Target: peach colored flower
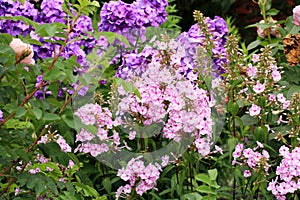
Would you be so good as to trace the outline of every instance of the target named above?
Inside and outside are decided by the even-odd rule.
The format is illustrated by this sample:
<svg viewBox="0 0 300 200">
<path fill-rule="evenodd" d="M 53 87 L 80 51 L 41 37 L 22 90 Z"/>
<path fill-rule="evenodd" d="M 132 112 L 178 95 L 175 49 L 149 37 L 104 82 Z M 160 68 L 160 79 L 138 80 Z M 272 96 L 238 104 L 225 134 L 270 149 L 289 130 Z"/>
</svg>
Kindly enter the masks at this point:
<svg viewBox="0 0 300 200">
<path fill-rule="evenodd" d="M 13 38 L 13 39 L 10 44 L 9 44 L 11 48 L 15 51 L 16 57 L 16 63 L 21 63 L 30 65 L 34 65 L 35 64 L 35 60 L 33 58 L 33 48 L 32 46 L 22 42 L 20 39 Z"/>
</svg>

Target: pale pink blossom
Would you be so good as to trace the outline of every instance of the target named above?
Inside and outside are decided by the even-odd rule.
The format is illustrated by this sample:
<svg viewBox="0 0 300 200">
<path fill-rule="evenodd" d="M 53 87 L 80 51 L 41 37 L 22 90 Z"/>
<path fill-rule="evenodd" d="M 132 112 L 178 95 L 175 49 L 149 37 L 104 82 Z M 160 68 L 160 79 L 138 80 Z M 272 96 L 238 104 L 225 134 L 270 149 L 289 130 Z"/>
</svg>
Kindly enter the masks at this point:
<svg viewBox="0 0 300 200">
<path fill-rule="evenodd" d="M 259 55 L 257 54 L 253 54 L 252 59 L 253 62 L 255 63 L 259 61 Z"/>
<path fill-rule="evenodd" d="M 244 173 L 244 177 L 246 178 L 251 176 L 252 175 L 250 171 L 251 170 L 245 170 Z"/>
<path fill-rule="evenodd" d="M 31 45 L 24 43 L 19 39 L 15 38 L 13 38 L 13 39 L 9 45 L 14 50 L 16 55 L 16 60 L 18 64 L 19 62 L 24 64 L 33 65 L 35 64 L 35 60 L 33 58 L 33 48 Z"/>
<path fill-rule="evenodd" d="M 249 65 L 248 63 L 248 66 L 247 73 L 249 77 L 254 77 L 256 75 L 257 71 L 257 70 L 256 66 L 252 66 L 251 62 Z"/>
<path fill-rule="evenodd" d="M 256 116 L 260 114 L 261 108 L 261 107 L 254 104 L 253 104 L 251 108 L 249 110 L 250 116 Z"/>
<path fill-rule="evenodd" d="M 261 84 L 258 80 L 256 84 L 253 88 L 254 92 L 258 94 L 263 92 L 265 89 L 265 83 L 263 84 Z"/>
<path fill-rule="evenodd" d="M 281 78 L 281 73 L 278 71 L 276 70 L 272 72 L 272 76 L 274 81 L 278 82 Z"/>
<path fill-rule="evenodd" d="M 300 5 L 296 6 L 293 10 L 293 22 L 296 26 L 300 26 Z"/>
</svg>

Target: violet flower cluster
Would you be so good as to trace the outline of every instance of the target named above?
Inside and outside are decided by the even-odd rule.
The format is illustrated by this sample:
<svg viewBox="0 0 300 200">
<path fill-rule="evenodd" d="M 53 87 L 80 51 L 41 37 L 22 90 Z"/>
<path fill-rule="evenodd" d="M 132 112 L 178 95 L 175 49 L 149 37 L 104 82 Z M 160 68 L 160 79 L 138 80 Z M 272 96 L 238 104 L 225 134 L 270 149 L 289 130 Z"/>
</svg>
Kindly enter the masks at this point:
<svg viewBox="0 0 300 200">
<path fill-rule="evenodd" d="M 166 7 L 168 6 L 168 0 L 138 0 L 130 4 L 124 2 L 119 0 L 120 1 L 110 1 L 109 3 L 105 3 L 103 6 L 100 14 L 101 20 L 98 26 L 99 31 L 108 31 L 117 33 L 122 35 L 126 37 L 131 44 L 135 44 L 138 39 L 145 40 L 145 32 L 147 27 L 152 26 L 157 27 L 161 24 L 166 21 L 167 17 Z"/>
<path fill-rule="evenodd" d="M 33 7 L 35 6 L 27 1 L 26 0 L 23 6 L 19 1 L 7 0 L 1 0 L 0 3 L 0 16 L 21 16 L 25 17 L 34 21 L 38 21 L 39 19 L 39 14 L 38 10 Z M 12 35 L 13 36 L 23 35 L 25 38 L 33 29 L 31 26 L 27 25 L 23 22 L 19 21 L 5 20 L 0 20 L 0 32 L 3 33 L 8 33 Z"/>
<path fill-rule="evenodd" d="M 226 37 L 228 32 L 228 28 L 224 19 L 215 15 L 214 19 L 206 17 L 206 22 L 208 25 L 209 36 L 212 43 L 212 57 L 207 59 L 212 59 L 212 66 L 208 66 L 212 72 L 211 72 L 213 76 L 218 76 L 225 72 L 224 65 L 228 63 L 227 55 L 225 47 L 226 41 Z M 177 39 L 186 50 L 185 55 L 182 60 L 182 69 L 186 76 L 195 69 L 202 68 L 205 66 L 199 66 L 198 62 L 198 58 L 197 51 L 198 47 L 203 45 L 207 39 L 205 35 L 202 31 L 198 24 L 194 24 L 189 30 L 188 32 L 184 32 L 179 35 Z M 204 68 L 203 70 L 208 70 Z"/>
<path fill-rule="evenodd" d="M 63 10 L 62 6 L 64 1 L 62 0 L 45 0 L 41 1 L 40 9 L 38 11 L 31 2 L 25 1 L 24 7 L 19 1 L 14 2 L 13 0 L 5 0 L 0 2 L 0 16 L 22 16 L 30 19 L 40 24 L 57 22 L 58 23 L 67 24 L 68 14 Z M 93 32 L 92 21 L 90 17 L 83 15 L 82 14 L 77 21 L 69 37 L 69 43 L 66 47 L 62 54 L 63 58 L 68 58 L 72 56 L 78 56 L 78 63 L 83 67 L 88 67 L 86 59 L 86 55 L 94 48 L 96 43 L 96 39 L 88 35 L 86 32 Z M 34 45 L 33 51 L 34 49 L 35 59 L 43 59 L 48 58 L 53 56 L 54 49 L 54 45 L 50 43 L 45 41 L 51 39 L 48 37 L 41 37 L 35 33 L 34 28 L 21 22 L 15 22 L 7 20 L 0 20 L 0 31 L 3 33 L 8 33 L 14 36 L 17 36 L 21 34 L 25 37 L 28 35 L 33 39 L 37 40 L 43 44 L 43 46 Z M 61 45 L 55 44 L 56 52 Z M 55 37 L 55 40 L 63 40 L 63 38 Z M 68 22 L 72 24 L 72 21 Z"/>
<path fill-rule="evenodd" d="M 160 165 L 157 163 L 151 164 L 153 163 L 149 163 L 146 167 L 144 162 L 142 161 L 140 157 L 136 158 L 134 158 L 129 161 L 126 166 L 121 169 L 118 170 L 118 174 L 117 174 L 121 179 L 125 181 L 129 181 L 129 183 L 124 186 L 119 187 L 116 193 L 116 199 L 119 199 L 120 197 L 125 198 L 135 188 L 136 193 L 140 196 L 148 190 L 155 188 L 157 179 L 158 179 L 162 170 Z"/>
<path fill-rule="evenodd" d="M 268 152 L 262 148 L 264 148 L 264 145 L 257 141 L 257 145 L 254 149 L 249 148 L 245 148 L 244 145 L 240 143 L 236 145 L 235 150 L 232 155 L 234 159 L 232 162 L 232 165 L 238 165 L 243 166 L 244 164 L 247 168 L 244 172 L 244 177 L 251 177 L 252 175 L 251 171 L 258 173 L 259 172 L 265 173 L 267 176 L 270 165 L 268 162 L 270 157 Z"/>
<path fill-rule="evenodd" d="M 116 72 L 116 77 L 123 78 L 121 79 L 126 79 L 129 72 L 131 72 L 132 74 L 133 70 L 136 74 L 139 74 L 145 71 L 147 66 L 151 61 L 153 56 L 158 52 L 151 47 L 147 46 L 139 53 L 130 53 L 123 55 L 122 63 L 118 68 Z"/>
<path fill-rule="evenodd" d="M 279 200 L 285 200 L 288 193 L 293 193 L 299 189 L 300 189 L 300 178 L 299 180 L 300 174 L 300 148 L 298 147 L 297 147 L 292 150 L 285 146 L 281 146 L 280 150 L 279 148 L 279 153 L 283 158 L 280 163 L 276 170 L 276 178 L 270 182 L 269 183 L 267 190 L 271 191 L 274 196 Z"/>
</svg>

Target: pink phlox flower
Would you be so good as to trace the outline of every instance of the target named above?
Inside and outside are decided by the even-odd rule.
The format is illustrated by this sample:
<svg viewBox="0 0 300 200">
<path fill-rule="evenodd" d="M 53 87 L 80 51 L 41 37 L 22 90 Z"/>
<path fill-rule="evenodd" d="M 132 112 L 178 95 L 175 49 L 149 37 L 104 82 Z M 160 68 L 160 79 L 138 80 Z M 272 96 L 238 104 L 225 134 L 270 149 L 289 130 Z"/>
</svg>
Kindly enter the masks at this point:
<svg viewBox="0 0 300 200">
<path fill-rule="evenodd" d="M 253 88 L 254 92 L 258 94 L 263 92 L 265 89 L 265 83 L 261 84 L 258 80 L 256 84 Z"/>
</svg>

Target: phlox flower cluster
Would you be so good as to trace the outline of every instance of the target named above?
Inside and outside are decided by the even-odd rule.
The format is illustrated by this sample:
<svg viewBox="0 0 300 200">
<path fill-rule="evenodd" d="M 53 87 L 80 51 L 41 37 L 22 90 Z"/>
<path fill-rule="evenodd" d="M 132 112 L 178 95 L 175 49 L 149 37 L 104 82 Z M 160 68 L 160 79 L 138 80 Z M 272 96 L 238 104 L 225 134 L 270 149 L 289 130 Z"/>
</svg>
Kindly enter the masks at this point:
<svg viewBox="0 0 300 200">
<path fill-rule="evenodd" d="M 116 77 L 118 77 L 123 79 L 127 79 L 127 75 L 130 71 L 131 74 L 133 71 L 137 74 L 139 74 L 146 70 L 147 65 L 151 62 L 152 58 L 156 53 L 157 55 L 157 50 L 154 49 L 148 46 L 147 46 L 139 53 L 134 53 L 134 52 L 126 54 L 123 55 L 122 63 L 118 69 L 117 68 Z"/>
<path fill-rule="evenodd" d="M 47 23 L 52 23 L 57 22 L 67 24 L 67 14 L 62 8 L 63 0 L 45 0 L 41 1 L 40 10 L 36 9 L 32 3 L 25 1 L 24 7 L 19 1 L 8 0 L 0 1 L 0 6 L 4 11 L 0 12 L 0 16 L 22 16 L 30 19 L 40 24 Z M 51 38 L 43 37 L 39 37 L 35 32 L 34 28 L 21 22 L 15 22 L 4 20 L 0 20 L 0 28 L 1 32 L 11 34 L 15 36 L 22 34 L 25 38 L 28 34 L 33 39 L 40 41 L 44 46 L 33 45 L 34 55 L 35 53 L 35 59 L 41 59 L 48 58 L 53 56 L 54 48 L 53 44 L 44 41 Z M 91 51 L 92 48 L 95 43 L 95 38 L 88 39 L 84 39 L 80 38 L 80 39 L 67 45 L 67 46 L 62 54 L 63 57 L 67 58 L 73 55 L 78 56 L 78 62 L 83 66 L 87 66 L 86 59 L 86 54 Z M 88 17 L 84 15 L 80 17 L 75 25 L 73 32 L 70 35 L 70 40 L 74 40 L 80 36 L 86 36 L 88 35 L 84 32 L 93 31 L 92 24 L 92 20 Z M 55 40 L 62 40 L 62 38 L 57 38 L 56 36 Z M 61 45 L 56 45 L 56 51 L 60 46 Z M 83 50 L 80 46 L 84 46 Z"/>
<path fill-rule="evenodd" d="M 34 21 L 37 21 L 39 17 L 38 10 L 34 8 L 34 5 L 27 1 L 25 1 L 23 6 L 19 1 L 7 0 L 1 0 L 0 3 L 0 16 L 21 16 L 25 17 Z M 13 36 L 23 35 L 24 37 L 30 33 L 33 29 L 31 26 L 27 25 L 23 22 L 19 21 L 5 20 L 0 20 L 0 32 L 3 33 L 8 33 L 12 35 Z"/>
<path fill-rule="evenodd" d="M 74 152 L 78 152 L 89 153 L 94 157 L 98 156 L 98 155 L 103 153 L 109 151 L 109 148 L 116 148 L 120 145 L 120 141 L 119 134 L 115 131 L 111 131 L 114 133 L 109 137 L 109 131 L 112 130 L 113 126 L 115 123 L 112 119 L 112 114 L 107 108 L 103 108 L 97 104 L 86 104 L 78 109 L 75 115 L 79 117 L 84 125 L 93 125 L 97 127 L 97 134 L 95 135 L 82 128 L 80 132 L 76 137 L 76 142 L 81 142 L 75 150 Z"/>
<path fill-rule="evenodd" d="M 60 147 L 63 152 L 71 152 L 72 150 L 68 143 L 66 141 L 62 136 L 58 134 L 52 135 L 47 134 L 43 136 L 42 136 L 40 140 L 36 143 L 39 144 L 45 144 L 51 141 L 56 142 Z"/>
<path fill-rule="evenodd" d="M 231 164 L 234 165 L 246 166 L 247 169 L 244 172 L 244 177 L 248 177 L 252 176 L 252 175 L 251 171 L 257 173 L 261 172 L 267 175 L 270 167 L 270 165 L 268 162 L 270 157 L 268 152 L 262 148 L 264 148 L 264 145 L 257 141 L 257 146 L 254 148 L 245 148 L 243 144 L 240 143 L 236 145 L 235 149 L 232 155 L 234 159 Z"/>
<path fill-rule="evenodd" d="M 171 39 L 170 43 L 160 43 L 156 45 L 161 49 L 157 54 L 152 56 L 152 61 L 144 68 L 146 69 L 142 74 L 138 74 L 133 71 L 129 71 L 127 81 L 131 82 L 139 91 L 141 98 L 133 94 L 127 94 L 121 86 L 119 89 L 121 99 L 118 106 L 117 118 L 116 120 L 125 127 L 133 123 L 141 123 L 146 126 L 155 123 L 164 123 L 163 131 L 163 137 L 172 140 L 179 142 L 184 136 L 191 137 L 195 137 L 194 143 L 197 148 L 199 153 L 203 156 L 207 155 L 210 151 L 210 140 L 212 136 L 212 128 L 211 109 L 209 105 L 209 100 L 206 91 L 198 87 L 191 81 L 186 79 L 178 67 L 181 63 L 180 59 L 182 58 L 181 49 L 177 42 Z M 166 115 L 168 115 L 168 120 L 164 122 Z M 164 55 L 166 49 L 169 55 Z M 170 61 L 166 60 L 170 57 Z M 178 59 L 173 60 L 173 57 Z"/>
<path fill-rule="evenodd" d="M 211 57 L 212 61 L 211 66 L 207 66 L 212 68 L 214 77 L 226 72 L 224 70 L 224 65 L 228 63 L 227 55 L 225 47 L 226 41 L 226 37 L 228 32 L 228 28 L 224 19 L 215 15 L 214 19 L 207 17 L 206 22 L 208 25 L 208 30 L 210 35 L 210 39 L 212 43 L 212 53 Z M 186 74 L 191 73 L 193 69 L 197 69 L 204 66 L 199 66 L 198 59 L 197 51 L 198 47 L 203 45 L 207 39 L 205 35 L 202 31 L 198 24 L 194 24 L 189 30 L 188 32 L 184 32 L 179 35 L 177 39 L 180 43 L 186 50 L 184 55 L 181 61 L 181 68 Z"/>
<path fill-rule="evenodd" d="M 134 158 L 130 160 L 126 166 L 118 170 L 118 174 L 117 174 L 121 179 L 125 181 L 129 181 L 129 183 L 124 186 L 119 187 L 116 193 L 116 199 L 119 199 L 121 197 L 126 198 L 126 195 L 130 194 L 133 188 L 135 188 L 136 193 L 141 196 L 142 196 L 142 194 L 149 190 L 153 188 L 155 188 L 157 179 L 158 179 L 162 170 L 160 165 L 157 163 L 145 165 L 145 164 L 141 159 L 139 156 L 138 158 Z"/>
<path fill-rule="evenodd" d="M 290 102 L 279 92 L 282 88 L 278 83 L 281 79 L 281 67 L 278 67 L 273 57 L 269 56 L 270 52 L 271 51 L 265 50 L 260 54 L 254 54 L 252 57 L 252 62 L 247 65 L 244 70 L 245 72 L 244 82 L 242 83 L 243 87 L 238 93 L 239 99 L 244 99 L 250 103 L 249 112 L 250 116 L 256 116 L 260 117 L 266 113 L 259 101 L 260 98 L 264 97 L 266 100 L 265 104 L 271 105 L 272 112 L 277 110 L 288 109 Z"/>
<path fill-rule="evenodd" d="M 280 163 L 276 170 L 276 178 L 270 182 L 269 183 L 267 190 L 271 191 L 273 195 L 275 195 L 277 199 L 283 200 L 286 199 L 286 195 L 289 193 L 293 193 L 299 189 L 300 187 L 300 183 L 299 179 L 300 173 L 300 148 L 298 147 L 297 147 L 292 150 L 290 149 L 286 146 L 281 146 L 279 150 L 279 153 L 283 158 Z"/>
<path fill-rule="evenodd" d="M 102 9 L 100 14 L 101 20 L 98 26 L 99 31 L 108 31 L 115 32 L 124 36 L 134 45 L 138 39 L 145 40 L 145 32 L 147 27 L 152 26 L 158 27 L 161 24 L 166 21 L 167 15 L 166 8 L 168 4 L 168 0 L 138 0 L 133 2 L 132 4 L 128 4 L 124 2 L 119 0 L 120 1 L 111 1 L 103 5 Z"/>
<path fill-rule="evenodd" d="M 37 153 L 37 157 L 33 162 L 29 161 L 25 166 L 22 162 L 22 161 L 17 164 L 20 164 L 15 167 L 19 171 L 23 170 L 29 173 L 30 174 L 38 174 L 40 173 L 44 175 L 53 173 L 55 174 L 54 176 L 60 175 L 58 181 L 65 183 L 68 181 L 65 179 L 66 175 L 70 169 L 74 170 L 75 163 L 71 160 L 69 160 L 68 166 L 64 166 L 58 163 L 55 163 L 57 167 L 50 167 L 48 166 L 53 166 L 53 163 L 49 157 L 49 159 Z M 28 191 L 21 189 L 21 186 L 19 186 L 15 189 L 14 193 L 16 197 L 19 193 L 28 192 Z M 44 194 L 43 197 L 38 198 L 40 199 L 47 199 L 47 194 Z M 62 172 L 64 172 L 64 174 L 57 171 L 58 169 Z M 52 163 L 48 165 L 47 167 L 47 163 Z"/>
<path fill-rule="evenodd" d="M 64 166 L 58 163 L 55 163 L 56 167 L 53 167 L 53 162 L 51 158 L 48 158 L 39 153 L 37 153 L 35 159 L 27 163 L 23 163 L 21 160 L 16 167 L 16 170 L 20 171 L 23 170 L 31 174 L 37 174 L 42 173 L 44 174 L 51 173 L 55 170 L 59 170 L 64 173 L 60 173 L 57 171 L 55 171 L 55 176 L 59 175 L 59 181 L 63 182 L 67 182 L 65 178 L 67 173 L 69 169 L 74 169 L 75 163 L 70 159 L 67 166 Z M 37 144 L 45 144 L 49 142 L 56 142 L 60 147 L 63 152 L 67 153 L 72 151 L 70 146 L 68 145 L 66 141 L 61 135 L 48 132 L 50 133 L 41 137 L 41 139 L 37 141 Z M 20 189 L 19 185 L 15 190 L 15 195 L 19 195 L 17 194 L 27 191 Z M 49 163 L 49 166 L 47 166 L 47 163 Z"/>
</svg>

